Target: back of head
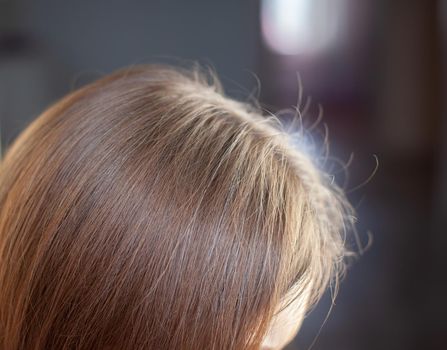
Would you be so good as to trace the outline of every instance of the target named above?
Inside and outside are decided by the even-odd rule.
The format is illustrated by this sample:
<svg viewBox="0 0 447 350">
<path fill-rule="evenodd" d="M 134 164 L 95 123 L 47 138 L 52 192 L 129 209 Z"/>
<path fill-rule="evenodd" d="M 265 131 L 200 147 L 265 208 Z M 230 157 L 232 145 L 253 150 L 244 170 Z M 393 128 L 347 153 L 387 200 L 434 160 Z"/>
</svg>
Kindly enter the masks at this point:
<svg viewBox="0 0 447 350">
<path fill-rule="evenodd" d="M 342 235 L 349 207 L 338 188 L 330 184 L 308 156 L 295 147 L 291 139 L 275 118 L 265 116 L 254 106 L 226 97 L 215 75 L 200 69 L 187 69 L 158 65 L 142 65 L 117 71 L 71 93 L 50 107 L 22 132 L 8 150 L 0 167 L 0 349 L 112 349 L 258 349 L 274 315 L 293 298 L 305 310 L 318 300 L 329 282 L 342 271 L 345 252 Z"/>
</svg>

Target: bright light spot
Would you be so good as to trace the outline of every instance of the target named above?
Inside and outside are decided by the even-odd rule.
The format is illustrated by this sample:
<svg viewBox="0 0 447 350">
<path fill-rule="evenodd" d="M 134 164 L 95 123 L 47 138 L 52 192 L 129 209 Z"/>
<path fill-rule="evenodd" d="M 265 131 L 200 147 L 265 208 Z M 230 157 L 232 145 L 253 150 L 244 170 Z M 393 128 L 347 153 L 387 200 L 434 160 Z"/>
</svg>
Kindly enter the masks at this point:
<svg viewBox="0 0 447 350">
<path fill-rule="evenodd" d="M 261 27 L 263 36 L 266 43 L 272 50 L 278 53 L 287 55 L 306 54 L 312 54 L 330 47 L 335 44 L 339 34 L 341 25 L 343 24 L 345 12 L 345 0 L 261 0 Z"/>
</svg>

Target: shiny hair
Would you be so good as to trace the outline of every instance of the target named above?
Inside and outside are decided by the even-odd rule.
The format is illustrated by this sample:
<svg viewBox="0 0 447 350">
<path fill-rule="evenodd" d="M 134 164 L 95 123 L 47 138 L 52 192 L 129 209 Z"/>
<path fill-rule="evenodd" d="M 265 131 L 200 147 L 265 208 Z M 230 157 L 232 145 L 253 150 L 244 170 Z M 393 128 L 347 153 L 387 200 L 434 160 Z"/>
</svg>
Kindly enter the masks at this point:
<svg viewBox="0 0 447 350">
<path fill-rule="evenodd" d="M 297 144 L 292 133 L 287 132 L 277 117 L 266 114 L 255 104 L 228 98 L 214 72 L 198 66 L 186 68 L 159 64 L 142 64 L 118 70 L 68 94 L 46 110 L 23 131 L 8 149 L 0 164 L 0 349 L 258 349 L 273 317 L 292 299 L 300 299 L 306 290 L 311 298 L 305 303 L 307 308 L 318 301 L 330 283 L 338 280 L 345 268 L 345 233 L 353 213 L 343 193 Z"/>
</svg>

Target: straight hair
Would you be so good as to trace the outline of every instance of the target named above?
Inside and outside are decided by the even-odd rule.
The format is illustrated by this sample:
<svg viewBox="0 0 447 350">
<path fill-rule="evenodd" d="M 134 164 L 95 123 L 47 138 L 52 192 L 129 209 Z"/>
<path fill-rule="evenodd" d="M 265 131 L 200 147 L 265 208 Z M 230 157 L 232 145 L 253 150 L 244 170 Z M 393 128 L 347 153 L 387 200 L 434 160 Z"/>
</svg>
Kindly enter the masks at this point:
<svg viewBox="0 0 447 350">
<path fill-rule="evenodd" d="M 291 301 L 302 298 L 306 291 L 311 297 L 305 304 L 308 309 L 319 300 L 330 283 L 338 280 L 345 270 L 345 235 L 353 213 L 343 193 L 315 163 L 313 159 L 298 147 L 294 138 L 274 115 L 267 115 L 255 104 L 228 98 L 214 71 L 201 67 L 176 67 L 160 64 L 144 64 L 120 69 L 68 94 L 47 109 L 24 130 L 10 146 L 0 164 L 0 349 L 258 349 L 273 317 Z"/>
</svg>

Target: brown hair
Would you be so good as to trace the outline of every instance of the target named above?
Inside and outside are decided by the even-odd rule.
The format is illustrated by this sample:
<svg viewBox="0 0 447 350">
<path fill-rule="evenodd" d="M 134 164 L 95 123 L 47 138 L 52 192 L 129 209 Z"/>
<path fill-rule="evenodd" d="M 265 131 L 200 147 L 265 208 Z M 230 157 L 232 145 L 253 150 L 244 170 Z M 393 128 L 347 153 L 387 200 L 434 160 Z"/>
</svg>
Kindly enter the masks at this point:
<svg viewBox="0 0 447 350">
<path fill-rule="evenodd" d="M 119 70 L 69 94 L 46 110 L 24 130 L 9 148 L 0 167 L 0 349 L 89 349 L 93 348 L 144 349 L 258 349 L 271 320 L 288 295 L 298 299 L 306 289 L 311 295 L 310 306 L 319 299 L 330 281 L 336 280 L 343 270 L 346 252 L 343 234 L 352 214 L 343 194 L 295 143 L 275 116 L 265 116 L 256 105 L 227 98 L 214 73 L 201 68 L 185 68 L 146 64 Z"/>
</svg>

